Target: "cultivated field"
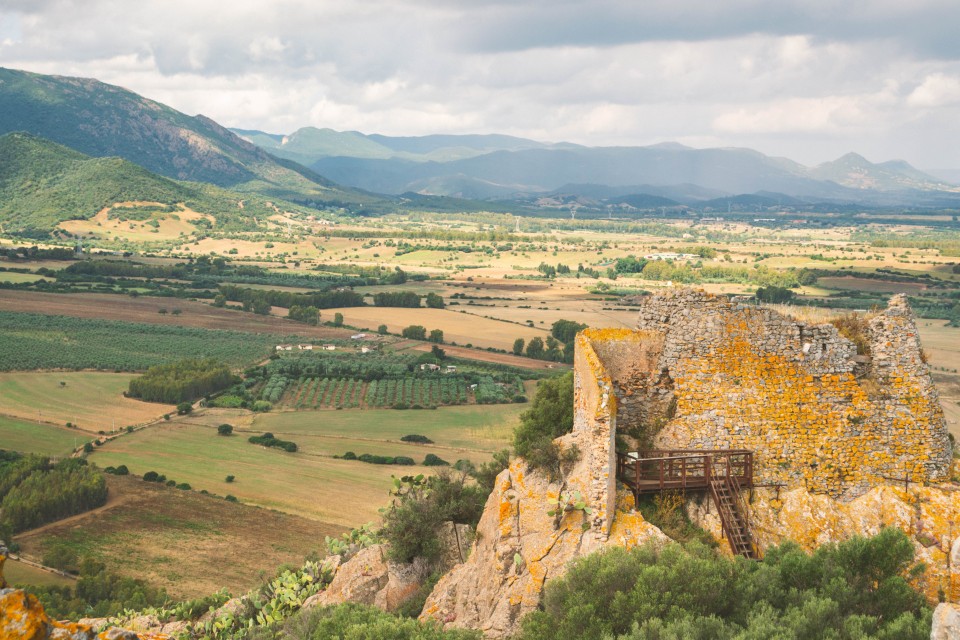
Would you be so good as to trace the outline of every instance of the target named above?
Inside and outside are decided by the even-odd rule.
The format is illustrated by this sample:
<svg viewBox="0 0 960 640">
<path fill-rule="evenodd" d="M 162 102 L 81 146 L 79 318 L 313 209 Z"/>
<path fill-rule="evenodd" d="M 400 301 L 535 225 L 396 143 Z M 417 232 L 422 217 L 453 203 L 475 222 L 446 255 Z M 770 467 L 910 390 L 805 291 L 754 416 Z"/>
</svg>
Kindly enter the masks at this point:
<svg viewBox="0 0 960 640">
<path fill-rule="evenodd" d="M 0 449 L 12 450 L 22 453 L 33 453 L 50 456 L 64 456 L 69 454 L 74 448 L 92 440 L 92 436 L 88 433 L 59 426 L 0 415 Z"/>
<path fill-rule="evenodd" d="M 480 317 L 466 313 L 459 313 L 456 307 L 445 309 L 420 309 L 365 307 L 352 307 L 328 310 L 330 314 L 338 312 L 343 314 L 345 323 L 353 326 L 375 330 L 381 324 L 386 324 L 390 332 L 399 334 L 405 327 L 412 325 L 423 325 L 428 332 L 434 329 L 443 330 L 445 342 L 455 342 L 459 345 L 470 344 L 481 347 L 491 347 L 509 350 L 518 336 L 527 340 L 537 337 L 543 339 L 549 334 L 548 330 L 529 327 Z"/>
<path fill-rule="evenodd" d="M 427 453 L 434 453 L 452 463 L 463 457 L 480 464 L 490 459 L 490 452 L 506 446 L 519 415 L 527 405 L 477 405 L 426 410 L 359 410 L 286 412 L 258 415 L 252 418 L 247 412 L 219 410 L 179 419 L 117 438 L 97 449 L 90 459 L 102 467 L 124 464 L 137 476 L 152 470 L 180 482 L 221 495 L 233 494 L 242 501 L 343 526 L 355 526 L 377 518 L 377 509 L 387 503 L 391 474 L 430 471 L 426 468 L 377 465 L 331 458 L 351 450 L 358 454 L 409 455 L 419 463 Z M 248 436 L 269 431 L 282 439 L 296 442 L 301 450 L 293 454 L 248 443 Z M 427 435 L 437 444 L 425 446 L 399 443 L 400 436 L 413 433 Z M 223 422 L 232 423 L 236 430 L 232 437 L 217 436 L 215 426 Z M 341 506 L 349 502 L 357 506 L 345 511 Z M 224 482 L 227 475 L 237 476 L 233 483 Z"/>
<path fill-rule="evenodd" d="M 519 415 L 527 406 L 521 405 L 477 405 L 445 407 L 434 410 L 370 410 L 330 412 L 290 412 L 261 414 L 255 417 L 249 429 L 259 432 L 271 432 L 283 439 L 295 441 L 308 451 L 329 455 L 340 454 L 347 450 L 394 455 L 407 455 L 419 461 L 427 453 L 434 452 L 452 463 L 458 458 L 467 458 L 477 463 L 488 461 L 489 453 L 507 446 Z M 400 442 L 400 437 L 409 434 L 422 434 L 433 440 L 436 445 L 410 445 Z M 375 452 L 372 446 L 380 446 Z"/>
<path fill-rule="evenodd" d="M 154 420 L 175 410 L 173 406 L 153 403 L 147 403 L 123 397 L 123 392 L 127 390 L 132 375 L 101 372 L 20 372 L 16 373 L 0 373 L 0 398 L 3 398 L 0 413 L 10 416 L 62 425 L 69 422 L 86 432 L 109 431 Z"/>
<path fill-rule="evenodd" d="M 211 329 L 220 329 L 251 333 L 267 333 L 293 340 L 299 335 L 307 338 L 330 339 L 349 337 L 352 331 L 328 327 L 313 327 L 299 323 L 294 323 L 272 316 L 265 316 L 224 308 L 216 308 L 200 302 L 142 296 L 136 298 L 110 294 L 54 294 L 24 291 L 0 290 L 0 311 L 12 311 L 85 318 L 92 318 Z M 176 307 L 182 311 L 178 316 L 171 313 Z M 169 313 L 161 314 L 160 309 L 166 309 Z"/>
<path fill-rule="evenodd" d="M 144 482 L 136 478 L 108 476 L 110 499 L 105 508 L 16 536 L 26 557 L 38 560 L 49 545 L 62 544 L 70 546 L 81 556 L 89 555 L 106 563 L 109 570 L 125 576 L 142 579 L 153 585 L 163 587 L 175 598 L 191 598 L 209 595 L 224 587 L 238 595 L 255 587 L 264 576 L 271 577 L 278 566 L 285 563 L 300 564 L 309 553 L 324 554 L 324 535 L 339 535 L 341 528 L 278 512 L 231 503 L 222 499 Z"/>
<path fill-rule="evenodd" d="M 75 585 L 76 581 L 17 561 L 9 558 L 3 566 L 4 577 L 12 586 L 25 585 L 35 586 L 70 587 Z"/>
</svg>

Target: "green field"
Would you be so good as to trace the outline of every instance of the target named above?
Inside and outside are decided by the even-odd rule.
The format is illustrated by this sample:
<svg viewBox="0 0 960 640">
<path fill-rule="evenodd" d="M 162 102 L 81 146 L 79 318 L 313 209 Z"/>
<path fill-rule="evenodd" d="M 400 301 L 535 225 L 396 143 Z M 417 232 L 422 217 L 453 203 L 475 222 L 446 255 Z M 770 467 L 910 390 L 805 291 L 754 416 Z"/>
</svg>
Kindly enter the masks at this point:
<svg viewBox="0 0 960 640">
<path fill-rule="evenodd" d="M 40 275 L 29 273 L 7 272 L 0 272 L 0 282 L 16 283 L 31 282 L 35 282 L 41 279 L 45 279 L 49 281 L 53 281 L 57 279 Z"/>
<path fill-rule="evenodd" d="M 69 369 L 142 370 L 154 365 L 189 357 L 212 357 L 234 365 L 242 365 L 264 357 L 278 340 L 278 336 L 175 326 L 77 318 L 0 311 L 0 370 Z"/>
<path fill-rule="evenodd" d="M 492 452 L 507 445 L 521 412 L 528 406 L 524 404 L 506 405 L 473 405 L 444 407 L 433 410 L 373 410 L 326 412 L 284 412 L 260 414 L 255 419 L 251 428 L 259 432 L 271 432 L 280 437 L 306 445 L 306 438 L 387 441 L 398 441 L 402 435 L 419 434 L 427 436 L 440 446 L 471 452 Z M 472 459 L 476 455 L 461 455 Z"/>
<path fill-rule="evenodd" d="M 62 425 L 68 422 L 87 432 L 110 431 L 159 419 L 163 414 L 174 411 L 174 406 L 143 402 L 122 396 L 134 375 L 108 372 L 16 372 L 12 373 L 0 373 L 0 413 L 29 421 L 41 421 Z"/>
<path fill-rule="evenodd" d="M 378 518 L 378 509 L 387 503 L 391 475 L 429 471 L 424 467 L 383 466 L 331 458 L 352 449 L 356 454 L 407 455 L 420 462 L 427 453 L 434 453 L 451 462 L 464 457 L 478 463 L 490 460 L 490 452 L 504 447 L 524 405 L 450 407 L 429 411 L 370 410 L 293 412 L 259 415 L 250 430 L 239 430 L 231 437 L 217 436 L 215 425 L 193 418 L 180 422 L 173 421 L 127 435 L 107 443 L 91 455 L 91 460 L 102 467 L 124 464 L 137 476 L 153 469 L 176 481 L 189 483 L 195 490 L 205 489 L 219 495 L 233 494 L 245 502 L 344 526 L 354 526 Z M 293 454 L 248 443 L 249 434 L 270 431 L 280 438 L 296 442 L 301 450 Z M 434 447 L 392 442 L 411 432 L 426 435 L 435 441 Z M 227 475 L 236 475 L 235 483 L 224 482 Z"/>
<path fill-rule="evenodd" d="M 34 453 L 43 455 L 58 456 L 70 454 L 75 445 L 80 445 L 90 440 L 90 436 L 81 432 L 41 423 L 32 422 L 0 415 L 0 449 L 14 450 L 23 453 Z"/>
<path fill-rule="evenodd" d="M 213 427 L 172 423 L 118 438 L 94 452 L 90 460 L 101 466 L 126 464 L 132 473 L 139 475 L 154 470 L 180 482 L 187 482 L 196 490 L 204 489 L 219 495 L 233 494 L 243 502 L 304 516 L 319 521 L 351 527 L 377 518 L 377 509 L 387 503 L 391 474 L 402 468 L 343 461 L 302 453 L 292 454 L 247 443 L 247 434 L 219 437 Z M 227 474 L 236 476 L 235 483 L 225 483 Z"/>
<path fill-rule="evenodd" d="M 21 585 L 63 587 L 75 585 L 77 581 L 12 560 L 7 560 L 3 568 L 4 576 L 10 584 L 16 586 Z"/>
</svg>

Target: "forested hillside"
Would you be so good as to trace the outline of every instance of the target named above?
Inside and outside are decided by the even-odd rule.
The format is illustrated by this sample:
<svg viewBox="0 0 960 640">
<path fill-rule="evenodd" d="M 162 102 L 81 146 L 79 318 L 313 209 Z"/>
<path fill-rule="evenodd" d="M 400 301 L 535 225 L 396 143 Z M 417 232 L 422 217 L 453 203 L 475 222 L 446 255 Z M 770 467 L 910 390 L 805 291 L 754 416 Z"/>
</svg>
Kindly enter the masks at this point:
<svg viewBox="0 0 960 640">
<path fill-rule="evenodd" d="M 318 202 L 367 203 L 376 199 L 341 188 L 310 170 L 288 160 L 276 158 L 204 116 L 190 116 L 121 88 L 90 79 L 51 76 L 0 68 L 0 134 L 17 131 L 24 131 L 44 137 L 94 157 L 118 156 L 166 177 L 258 192 L 275 197 L 294 197 Z"/>
</svg>

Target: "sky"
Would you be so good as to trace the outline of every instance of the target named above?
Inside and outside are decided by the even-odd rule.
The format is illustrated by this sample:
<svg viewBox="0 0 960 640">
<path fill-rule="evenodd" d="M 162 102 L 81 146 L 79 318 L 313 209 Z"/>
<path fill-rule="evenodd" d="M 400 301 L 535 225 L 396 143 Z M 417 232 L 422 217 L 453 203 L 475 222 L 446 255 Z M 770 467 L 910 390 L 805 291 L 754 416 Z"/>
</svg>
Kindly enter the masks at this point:
<svg viewBox="0 0 960 640">
<path fill-rule="evenodd" d="M 922 169 L 960 169 L 960 2 L 953 0 L 335 0 L 0 0 L 0 66 L 51 74 L 91 77 L 124 87 L 192 115 L 202 113 L 227 126 L 287 134 L 305 126 L 397 135 L 504 133 L 549 142 L 565 141 L 594 146 L 648 145 L 672 140 L 695 147 L 743 146 L 812 165 L 855 151 L 875 162 L 901 158 Z"/>
</svg>

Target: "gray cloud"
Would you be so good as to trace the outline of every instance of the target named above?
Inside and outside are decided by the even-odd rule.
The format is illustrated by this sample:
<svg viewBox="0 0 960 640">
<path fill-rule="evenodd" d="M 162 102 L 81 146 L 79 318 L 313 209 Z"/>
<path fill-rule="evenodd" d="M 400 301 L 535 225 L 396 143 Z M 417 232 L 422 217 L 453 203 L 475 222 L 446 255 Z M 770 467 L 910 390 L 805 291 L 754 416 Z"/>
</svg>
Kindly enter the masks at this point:
<svg viewBox="0 0 960 640">
<path fill-rule="evenodd" d="M 4 0 L 0 5 L 0 64 L 47 73 L 90 76 L 124 86 L 189 113 L 204 113 L 228 125 L 285 132 L 307 125 L 393 134 L 500 132 L 546 140 L 567 140 L 588 144 L 646 144 L 672 139 L 695 145 L 740 145 L 814 164 L 855 149 L 878 161 L 900 156 L 922 167 L 960 167 L 960 152 L 947 143 L 960 135 L 960 41 L 952 32 L 960 20 L 960 5 L 953 0 L 789 0 L 663 1 L 599 0 L 366 0 L 362 2 L 295 0 L 217 2 L 210 0 L 144 0 L 135 4 L 118 0 Z"/>
</svg>

